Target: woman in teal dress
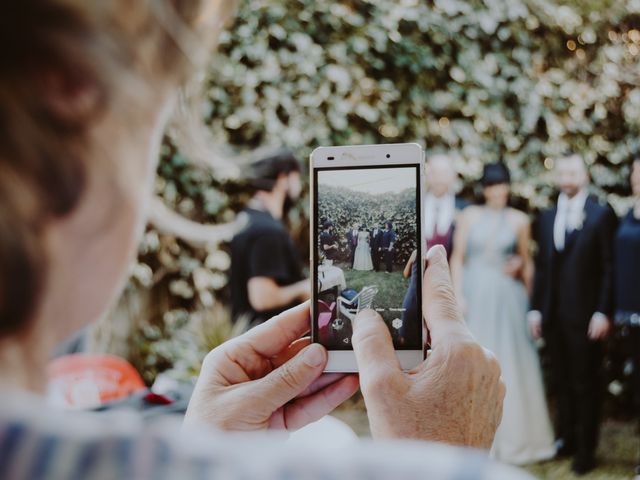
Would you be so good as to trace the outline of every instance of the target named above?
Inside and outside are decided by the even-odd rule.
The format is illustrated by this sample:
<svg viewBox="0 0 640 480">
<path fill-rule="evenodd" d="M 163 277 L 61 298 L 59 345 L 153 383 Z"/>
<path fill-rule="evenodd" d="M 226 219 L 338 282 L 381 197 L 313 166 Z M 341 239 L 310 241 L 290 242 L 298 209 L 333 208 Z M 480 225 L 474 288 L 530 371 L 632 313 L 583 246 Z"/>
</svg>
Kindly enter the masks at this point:
<svg viewBox="0 0 640 480">
<path fill-rule="evenodd" d="M 546 402 L 539 360 L 535 346 L 527 327 L 528 293 L 533 276 L 533 265 L 529 251 L 531 240 L 529 219 L 525 214 L 508 206 L 510 190 L 510 175 L 504 163 L 486 165 L 482 179 L 485 201 L 485 205 L 469 207 L 463 211 L 457 230 L 451 262 L 452 274 L 458 297 L 469 327 L 479 343 L 494 353 L 499 360 L 507 389 L 502 420 L 493 445 L 492 454 L 497 460 L 520 465 L 548 459 L 555 455 L 554 438 Z"/>
</svg>

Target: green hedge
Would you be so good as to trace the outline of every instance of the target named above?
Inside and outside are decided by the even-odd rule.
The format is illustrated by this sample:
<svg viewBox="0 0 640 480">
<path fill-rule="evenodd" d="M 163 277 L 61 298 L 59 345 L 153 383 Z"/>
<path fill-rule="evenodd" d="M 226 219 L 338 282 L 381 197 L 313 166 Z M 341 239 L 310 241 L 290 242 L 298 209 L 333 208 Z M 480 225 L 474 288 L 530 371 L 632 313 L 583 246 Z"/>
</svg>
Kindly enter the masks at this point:
<svg viewBox="0 0 640 480">
<path fill-rule="evenodd" d="M 215 139 L 243 153 L 264 144 L 286 144 L 305 158 L 317 145 L 418 141 L 430 151 L 449 151 L 470 194 L 485 162 L 503 158 L 511 168 L 515 193 L 527 208 L 536 209 L 548 204 L 552 190 L 549 176 L 554 156 L 568 148 L 584 152 L 597 190 L 606 194 L 620 213 L 627 207 L 624 199 L 630 154 L 640 149 L 640 0 L 553 1 L 549 0 L 381 0 L 330 2 L 310 0 L 255 0 L 243 2 L 233 26 L 225 33 L 208 75 L 201 111 Z M 215 246 L 201 250 L 149 229 L 128 291 L 148 293 L 157 307 L 133 317 L 136 342 L 128 354 L 149 380 L 189 352 L 195 367 L 199 353 L 230 333 L 224 315 L 225 298 L 224 273 L 229 257 Z M 197 221 L 222 222 L 232 219 L 246 195 L 237 181 L 213 177 L 208 170 L 191 165 L 169 140 L 165 144 L 156 190 L 171 208 Z M 307 207 L 304 203 L 288 217 L 302 250 L 308 248 Z M 209 325 L 209 333 L 202 338 L 202 323 Z M 214 310 L 216 321 L 206 323 Z"/>
</svg>

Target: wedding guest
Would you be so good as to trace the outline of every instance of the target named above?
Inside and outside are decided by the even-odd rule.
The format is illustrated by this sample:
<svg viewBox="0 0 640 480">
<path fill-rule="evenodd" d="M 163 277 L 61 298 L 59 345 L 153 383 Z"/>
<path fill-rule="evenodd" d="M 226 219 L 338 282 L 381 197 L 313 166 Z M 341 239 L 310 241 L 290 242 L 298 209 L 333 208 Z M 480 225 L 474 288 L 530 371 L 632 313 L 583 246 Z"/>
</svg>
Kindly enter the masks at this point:
<svg viewBox="0 0 640 480">
<path fill-rule="evenodd" d="M 445 254 L 438 248 L 432 250 L 425 277 L 424 306 L 435 344 L 430 359 L 409 373 L 400 370 L 387 327 L 374 311 L 362 311 L 352 341 L 361 375 L 321 375 L 328 361 L 324 348 L 300 338 L 309 327 L 308 304 L 290 310 L 215 349 L 206 356 L 183 426 L 175 417 L 151 424 L 133 412 L 100 413 L 56 410 L 44 401 L 47 363 L 57 343 L 104 314 L 125 283 L 146 219 L 163 133 L 181 86 L 189 82 L 198 55 L 188 58 L 183 45 L 209 48 L 234 2 L 73 2 L 58 0 L 24 0 L 6 5 L 0 18 L 0 30 L 11 48 L 0 48 L 0 95 L 2 99 L 0 141 L 0 379 L 0 479 L 31 479 L 172 478 L 188 480 L 214 478 L 272 480 L 291 478 L 347 480 L 353 478 L 416 480 L 420 478 L 525 479 L 528 475 L 488 461 L 483 452 L 443 445 L 488 448 L 500 418 L 504 390 L 497 361 L 474 342 L 456 310 Z M 374 442 L 361 442 L 342 450 L 319 444 L 312 448 L 284 443 L 279 436 L 244 434 L 244 430 L 297 429 L 322 417 L 356 391 L 360 381 Z"/>
<path fill-rule="evenodd" d="M 257 160 L 250 165 L 249 181 L 255 192 L 247 207 L 239 214 L 238 223 L 242 227 L 231 240 L 231 264 L 230 281 L 233 319 L 246 318 L 254 326 L 310 297 L 310 284 L 303 274 L 300 255 L 282 220 L 287 203 L 297 200 L 301 192 L 300 165 L 291 151 L 284 149 L 257 152 Z"/>
<path fill-rule="evenodd" d="M 381 247 L 382 249 L 386 272 L 393 272 L 394 248 L 396 240 L 396 234 L 393 228 L 392 222 L 386 222 L 386 228 L 383 234 L 382 239 L 382 243 Z"/>
<path fill-rule="evenodd" d="M 368 271 L 373 270 L 373 267 L 371 251 L 369 244 L 370 233 L 365 229 L 367 227 L 363 224 L 358 232 L 356 252 L 354 257 L 353 270 Z"/>
<path fill-rule="evenodd" d="M 615 324 L 628 327 L 633 366 L 632 376 L 633 398 L 637 416 L 640 412 L 640 157 L 636 157 L 633 161 L 631 167 L 630 181 L 634 203 L 620 224 L 616 233 L 614 248 Z M 636 474 L 640 476 L 640 462 L 636 469 Z"/>
<path fill-rule="evenodd" d="M 585 474 L 595 467 L 595 451 L 598 439 L 602 389 L 603 340 L 608 334 L 613 305 L 612 274 L 612 244 L 616 218 L 611 206 L 588 193 L 589 178 L 583 157 L 577 153 L 567 153 L 555 161 L 555 179 L 560 192 L 556 206 L 542 213 L 538 221 L 536 238 L 538 246 L 535 283 L 528 320 L 534 337 L 543 335 L 549 348 L 553 383 L 558 402 L 556 422 L 558 457 L 573 455 L 572 470 L 578 474 Z"/>
<path fill-rule="evenodd" d="M 378 271 L 380 266 L 382 245 L 383 229 L 381 225 L 376 224 L 371 232 L 370 239 L 371 253 L 373 265 L 375 271 Z"/>
<path fill-rule="evenodd" d="M 332 260 L 336 260 L 339 250 L 339 245 L 332 232 L 333 230 L 333 223 L 328 220 L 323 223 L 323 230 L 320 235 L 320 244 L 321 252 L 327 259 Z"/>
<path fill-rule="evenodd" d="M 359 228 L 357 224 L 353 224 L 352 228 L 347 232 L 346 236 L 350 254 L 350 264 L 353 269 L 355 257 L 355 253 L 358 245 L 358 240 Z"/>
<path fill-rule="evenodd" d="M 443 154 L 435 154 L 427 157 L 425 182 L 426 186 L 426 191 L 424 203 L 424 227 L 427 248 L 436 245 L 443 245 L 450 256 L 453 249 L 453 235 L 456 219 L 464 208 L 468 206 L 468 202 L 456 197 L 454 190 L 456 178 L 456 173 L 450 158 Z"/>
<path fill-rule="evenodd" d="M 461 214 L 456 230 L 451 266 L 454 283 L 459 300 L 465 310 L 468 327 L 480 344 L 494 352 L 500 362 L 507 390 L 502 421 L 497 432 L 492 449 L 493 456 L 503 462 L 514 464 L 527 464 L 551 458 L 555 453 L 553 432 L 548 412 L 538 354 L 527 329 L 528 292 L 531 288 L 533 279 L 533 263 L 530 253 L 530 223 L 527 215 L 508 206 L 510 191 L 510 173 L 502 162 L 486 164 L 481 180 L 485 205 L 467 207 Z M 514 253 L 523 259 L 524 266 L 520 278 L 515 278 L 504 269 Z"/>
</svg>

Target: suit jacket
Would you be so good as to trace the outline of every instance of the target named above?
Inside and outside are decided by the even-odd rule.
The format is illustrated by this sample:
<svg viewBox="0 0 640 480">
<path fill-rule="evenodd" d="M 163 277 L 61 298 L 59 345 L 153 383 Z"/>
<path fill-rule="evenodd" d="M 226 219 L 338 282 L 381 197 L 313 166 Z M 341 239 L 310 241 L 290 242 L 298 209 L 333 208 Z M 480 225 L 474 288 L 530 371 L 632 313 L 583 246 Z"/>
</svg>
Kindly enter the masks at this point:
<svg viewBox="0 0 640 480">
<path fill-rule="evenodd" d="M 355 235 L 353 235 L 353 230 L 349 229 L 346 235 L 346 237 L 348 241 L 349 248 L 354 249 L 358 242 L 358 235 L 359 229 L 358 232 L 357 230 Z"/>
<path fill-rule="evenodd" d="M 536 259 L 536 269 L 531 307 L 541 312 L 543 317 L 543 328 L 547 330 L 559 322 L 586 333 L 587 326 L 593 314 L 597 311 L 607 315 L 612 315 L 613 292 L 612 257 L 613 237 L 617 221 L 615 214 L 607 202 L 600 202 L 594 195 L 589 195 L 585 203 L 584 212 L 584 221 L 581 229 L 568 236 L 564 250 L 559 253 L 555 247 L 553 232 L 557 207 L 544 211 L 534 226 L 534 230 L 539 249 Z"/>
<path fill-rule="evenodd" d="M 426 241 L 426 245 L 428 248 L 434 245 L 440 244 L 443 245 L 447 253 L 447 257 L 450 258 L 454 247 L 453 243 L 455 231 L 455 216 L 447 233 L 442 236 L 435 235 Z M 455 214 L 465 209 L 470 204 L 465 200 L 455 196 Z"/>
<path fill-rule="evenodd" d="M 371 251 L 373 252 L 377 252 L 380 247 L 381 249 L 382 243 L 382 239 L 384 230 L 380 229 L 378 229 L 374 236 L 374 231 L 373 229 L 370 233 L 370 241 Z"/>
</svg>

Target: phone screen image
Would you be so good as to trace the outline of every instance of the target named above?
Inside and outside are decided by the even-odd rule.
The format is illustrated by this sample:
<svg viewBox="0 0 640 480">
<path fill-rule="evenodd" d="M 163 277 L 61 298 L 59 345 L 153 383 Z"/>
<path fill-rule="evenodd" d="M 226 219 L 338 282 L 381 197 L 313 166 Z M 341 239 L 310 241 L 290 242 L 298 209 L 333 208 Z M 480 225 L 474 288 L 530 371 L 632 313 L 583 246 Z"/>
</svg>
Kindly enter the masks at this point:
<svg viewBox="0 0 640 480">
<path fill-rule="evenodd" d="M 313 327 L 314 339 L 330 350 L 352 350 L 351 337 L 357 313 L 364 309 L 373 309 L 379 313 L 389 328 L 396 350 L 422 350 L 422 318 L 418 293 L 421 289 L 421 261 L 419 184 L 420 180 L 419 166 L 415 164 L 395 165 L 314 168 L 314 212 L 313 225 L 317 240 L 313 260 L 315 316 Z"/>
</svg>

